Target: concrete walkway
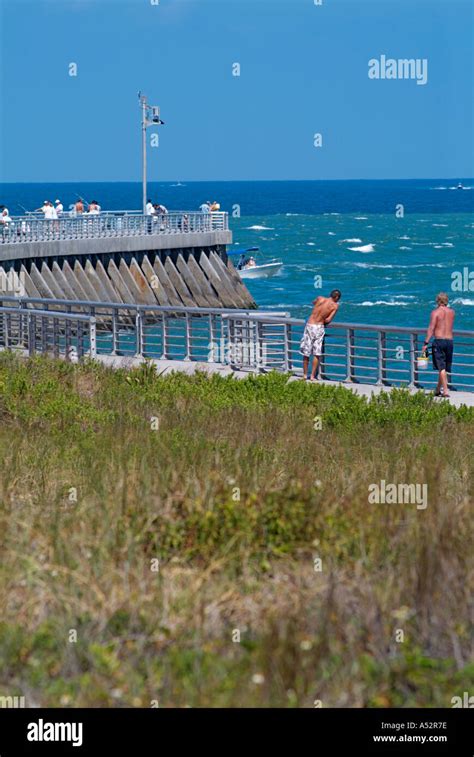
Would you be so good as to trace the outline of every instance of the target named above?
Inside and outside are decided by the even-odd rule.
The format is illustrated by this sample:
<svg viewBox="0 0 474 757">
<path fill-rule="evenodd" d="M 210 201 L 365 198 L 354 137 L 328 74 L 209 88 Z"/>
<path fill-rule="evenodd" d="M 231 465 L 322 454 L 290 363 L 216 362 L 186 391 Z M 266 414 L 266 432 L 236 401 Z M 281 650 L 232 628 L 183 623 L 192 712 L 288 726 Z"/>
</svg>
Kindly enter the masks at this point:
<svg viewBox="0 0 474 757">
<path fill-rule="evenodd" d="M 156 367 L 157 373 L 164 375 L 174 372 L 180 372 L 191 375 L 198 371 L 225 376 L 231 375 L 238 379 L 249 377 L 249 372 L 234 370 L 230 367 L 206 362 L 189 361 L 151 360 Z M 369 397 L 385 392 L 391 391 L 391 387 L 365 384 L 355 384 L 325 380 L 315 382 L 315 384 L 323 384 L 333 386 L 341 386 L 359 395 Z M 145 362 L 143 358 L 99 355 L 96 359 L 106 366 L 116 368 L 129 368 L 138 367 L 141 363 Z M 474 393 L 453 391 L 449 399 L 449 403 L 457 407 L 464 405 L 474 407 Z M 422 390 L 425 394 L 431 394 L 428 390 L 410 389 L 412 395 Z M 301 377 L 291 376 L 288 381 L 302 381 Z M 444 401 L 440 397 L 439 402 Z"/>
</svg>

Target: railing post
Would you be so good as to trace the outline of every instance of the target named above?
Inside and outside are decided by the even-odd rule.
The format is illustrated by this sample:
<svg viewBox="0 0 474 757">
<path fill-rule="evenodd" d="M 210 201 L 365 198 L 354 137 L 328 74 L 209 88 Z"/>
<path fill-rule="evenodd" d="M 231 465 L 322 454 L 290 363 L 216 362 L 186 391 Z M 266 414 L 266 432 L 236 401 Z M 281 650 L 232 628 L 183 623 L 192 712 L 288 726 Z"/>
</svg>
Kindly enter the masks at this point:
<svg viewBox="0 0 474 757">
<path fill-rule="evenodd" d="M 386 332 L 381 332 L 381 340 L 382 362 L 382 366 L 381 377 L 382 383 L 384 386 L 387 382 L 387 343 Z"/>
<path fill-rule="evenodd" d="M 191 324 L 189 318 L 189 314 L 187 311 L 185 314 L 185 351 L 186 349 L 184 360 L 189 362 L 191 359 Z"/>
<path fill-rule="evenodd" d="M 48 349 L 47 340 L 47 319 L 46 317 L 42 317 L 41 322 L 41 349 L 43 354 L 47 353 Z"/>
<path fill-rule="evenodd" d="M 167 358 L 167 314 L 164 310 L 162 313 L 162 355 L 161 359 L 166 360 Z"/>
<path fill-rule="evenodd" d="M 3 319 L 4 344 L 5 348 L 8 349 L 9 345 L 8 321 L 8 314 L 4 312 Z"/>
<path fill-rule="evenodd" d="M 317 378 L 324 380 L 326 379 L 325 365 L 326 359 L 325 353 L 326 345 L 326 334 L 323 340 L 323 345 L 321 355 L 319 361 L 317 374 Z"/>
<path fill-rule="evenodd" d="M 207 361 L 210 362 L 220 362 L 215 360 L 215 344 L 214 340 L 215 336 L 214 321 L 214 317 L 212 313 L 209 316 L 209 345 Z"/>
<path fill-rule="evenodd" d="M 410 374 L 409 388 L 415 388 L 418 380 L 416 365 L 416 335 L 412 332 L 410 335 L 410 357 L 409 376 Z"/>
<path fill-rule="evenodd" d="M 59 357 L 60 352 L 59 339 L 59 333 L 58 322 L 57 318 L 53 316 L 53 353 L 54 357 Z"/>
<path fill-rule="evenodd" d="M 69 319 L 65 319 L 65 356 L 67 361 L 71 360 L 70 359 L 71 341 L 71 325 Z"/>
<path fill-rule="evenodd" d="M 256 358 L 254 362 L 254 366 L 258 371 L 263 372 L 266 365 L 266 360 L 263 359 L 265 341 L 264 343 L 263 323 L 260 321 L 256 321 L 256 341 L 257 351 Z M 250 323 L 251 322 L 247 321 L 248 327 L 248 334 L 250 330 Z M 249 341 L 249 348 L 250 346 L 250 338 Z M 249 358 L 249 363 L 251 362 Z"/>
<path fill-rule="evenodd" d="M 89 336 L 90 346 L 89 353 L 91 358 L 94 359 L 97 357 L 97 323 L 95 317 L 91 317 L 89 320 Z"/>
<path fill-rule="evenodd" d="M 113 307 L 112 312 L 112 355 L 116 355 L 118 348 L 118 332 L 117 313 L 117 309 Z"/>
<path fill-rule="evenodd" d="M 227 345 L 225 342 L 225 337 L 223 337 L 224 351 L 224 355 L 225 357 L 224 362 L 228 362 L 231 367 L 235 367 L 235 322 L 233 318 L 227 317 L 226 316 L 225 320 L 227 324 Z"/>
<path fill-rule="evenodd" d="M 136 357 L 143 357 L 143 343 L 142 320 L 142 316 L 141 311 L 137 308 L 135 320 L 136 340 Z"/>
<path fill-rule="evenodd" d="M 77 354 L 78 360 L 82 358 L 84 354 L 84 350 L 83 327 L 83 321 L 77 321 Z"/>
<path fill-rule="evenodd" d="M 354 343 L 354 329 L 348 328 L 346 334 L 346 348 L 347 352 L 346 359 L 346 382 L 353 382 L 355 377 L 355 371 L 354 360 L 355 356 Z"/>
<path fill-rule="evenodd" d="M 385 381 L 386 376 L 385 361 L 385 351 L 386 337 L 385 332 L 379 331 L 377 333 L 377 385 L 383 385 Z"/>
<path fill-rule="evenodd" d="M 28 354 L 31 356 L 35 354 L 36 348 L 35 340 L 36 318 L 32 313 L 28 313 Z"/>
<path fill-rule="evenodd" d="M 284 326 L 284 368 L 285 372 L 291 371 L 290 343 L 291 331 L 290 324 L 285 323 Z"/>
</svg>

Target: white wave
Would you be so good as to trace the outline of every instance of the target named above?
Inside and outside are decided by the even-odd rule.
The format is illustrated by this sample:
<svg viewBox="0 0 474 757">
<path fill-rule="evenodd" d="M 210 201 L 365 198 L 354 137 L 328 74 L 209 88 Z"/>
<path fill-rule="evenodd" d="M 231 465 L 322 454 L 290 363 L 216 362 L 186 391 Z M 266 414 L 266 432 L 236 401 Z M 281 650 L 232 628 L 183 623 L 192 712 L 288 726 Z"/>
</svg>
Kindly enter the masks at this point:
<svg viewBox="0 0 474 757">
<path fill-rule="evenodd" d="M 410 238 L 409 236 L 405 235 L 402 236 L 397 239 L 404 240 L 409 240 Z"/>
<path fill-rule="evenodd" d="M 374 252 L 374 249 L 375 245 L 373 244 L 367 244 L 369 245 L 365 245 L 357 247 L 350 247 L 349 250 L 354 251 L 356 251 L 364 253 L 369 253 Z"/>
<path fill-rule="evenodd" d="M 251 230 L 256 230 L 260 231 L 265 230 L 274 230 L 274 227 L 268 227 L 261 225 L 252 225 L 254 226 L 246 227 L 246 229 Z"/>
<path fill-rule="evenodd" d="M 335 232 L 328 232 L 328 235 L 334 236 L 335 234 Z"/>
<path fill-rule="evenodd" d="M 399 302 L 380 300 L 374 301 L 376 302 L 370 301 L 365 301 L 361 303 L 361 306 L 371 307 L 372 306 L 381 306 L 379 305 L 388 306 L 406 306 L 409 304 L 405 302 Z"/>
<path fill-rule="evenodd" d="M 346 239 L 340 240 L 341 243 L 362 243 L 362 240 L 358 238 L 350 238 Z"/>
<path fill-rule="evenodd" d="M 296 213 L 288 213 L 284 214 L 288 217 L 291 217 L 303 215 L 304 214 Z"/>
<path fill-rule="evenodd" d="M 465 306 L 474 306 L 474 299 L 464 298 L 455 298 L 457 299 L 453 300 L 453 304 L 459 304 Z"/>
<path fill-rule="evenodd" d="M 368 217 L 362 216 L 358 217 L 355 217 L 355 220 L 368 220 Z"/>
<path fill-rule="evenodd" d="M 315 243 L 313 242 L 307 242 L 306 244 L 309 246 L 315 246 Z"/>
<path fill-rule="evenodd" d="M 444 242 L 446 243 L 442 243 L 440 244 L 444 247 L 454 247 L 454 244 L 449 242 Z"/>
<path fill-rule="evenodd" d="M 372 264 L 361 262 L 356 262 L 354 265 L 357 267 L 369 269 L 379 269 L 377 268 L 386 269 L 391 269 L 395 267 L 405 267 L 403 266 L 395 266 L 391 264 Z"/>
<path fill-rule="evenodd" d="M 399 249 L 402 250 L 411 250 L 412 248 L 408 246 L 400 246 Z"/>
<path fill-rule="evenodd" d="M 339 216 L 340 214 L 341 213 L 333 212 L 331 213 L 330 214 L 330 215 L 335 216 Z"/>
<path fill-rule="evenodd" d="M 446 227 L 449 225 L 447 224 L 435 224 L 435 223 L 431 225 L 434 227 Z"/>
<path fill-rule="evenodd" d="M 445 190 L 448 188 L 444 186 L 439 186 L 441 187 L 433 187 L 429 189 L 431 190 Z"/>
<path fill-rule="evenodd" d="M 373 264 L 361 262 L 357 262 L 350 265 L 354 265 L 357 267 L 369 269 L 410 269 L 415 268 L 417 269 L 425 267 L 431 268 L 429 267 L 444 268 L 443 264 L 438 263 L 418 264 L 403 265 L 385 264 L 379 264 L 375 263 Z"/>
</svg>

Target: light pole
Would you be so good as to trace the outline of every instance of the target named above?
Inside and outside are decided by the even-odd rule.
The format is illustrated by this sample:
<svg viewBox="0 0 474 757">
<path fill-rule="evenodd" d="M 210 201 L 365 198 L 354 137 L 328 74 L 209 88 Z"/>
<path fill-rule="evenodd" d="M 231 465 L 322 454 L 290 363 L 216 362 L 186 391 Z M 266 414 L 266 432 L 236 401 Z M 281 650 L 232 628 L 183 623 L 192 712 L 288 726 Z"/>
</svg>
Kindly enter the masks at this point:
<svg viewBox="0 0 474 757">
<path fill-rule="evenodd" d="M 140 92 L 138 94 L 142 115 L 141 130 L 142 128 L 142 198 L 143 214 L 146 214 L 147 194 L 147 164 L 146 141 L 146 131 L 149 126 L 156 125 L 164 125 L 164 123 L 160 118 L 160 107 L 148 105 L 146 94 L 145 95 Z"/>
</svg>

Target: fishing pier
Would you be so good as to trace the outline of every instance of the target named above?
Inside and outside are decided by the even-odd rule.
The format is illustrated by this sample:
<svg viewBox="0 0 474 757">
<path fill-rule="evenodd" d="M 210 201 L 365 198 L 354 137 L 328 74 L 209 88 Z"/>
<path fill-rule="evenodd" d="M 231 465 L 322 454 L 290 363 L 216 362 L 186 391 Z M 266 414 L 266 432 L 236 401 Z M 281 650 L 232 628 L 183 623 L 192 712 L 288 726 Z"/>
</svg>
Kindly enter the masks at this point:
<svg viewBox="0 0 474 757">
<path fill-rule="evenodd" d="M 0 229 L 0 280 L 6 283 L 1 289 L 36 298 L 83 300 L 99 300 L 107 302 L 168 306 L 239 308 L 255 308 L 255 303 L 226 254 L 227 246 L 232 243 L 232 233 L 229 229 L 227 212 L 171 212 L 158 216 L 148 216 L 131 211 L 113 213 L 87 214 L 55 220 L 47 220 L 30 215 L 16 217 Z"/>
<path fill-rule="evenodd" d="M 11 349 L 23 355 L 46 354 L 73 361 L 88 357 L 114 367 L 132 367 L 148 359 L 154 362 L 160 371 L 179 370 L 190 372 L 198 369 L 241 376 L 274 370 L 302 376 L 302 359 L 298 349 L 305 321 L 292 318 L 289 312 L 259 311 L 227 255 L 227 246 L 233 241 L 226 213 L 197 213 L 180 211 L 154 218 L 139 213 L 105 214 L 47 221 L 26 216 L 15 218 L 13 224 L 1 231 L 0 249 L 0 349 Z M 341 383 L 364 395 L 395 387 L 430 390 L 437 384 L 435 372 L 419 370 L 417 362 L 426 329 L 335 322 L 328 328 L 319 372 L 320 380 Z M 450 383 L 454 403 L 474 404 L 474 331 L 455 331 L 455 359 Z"/>
</svg>

